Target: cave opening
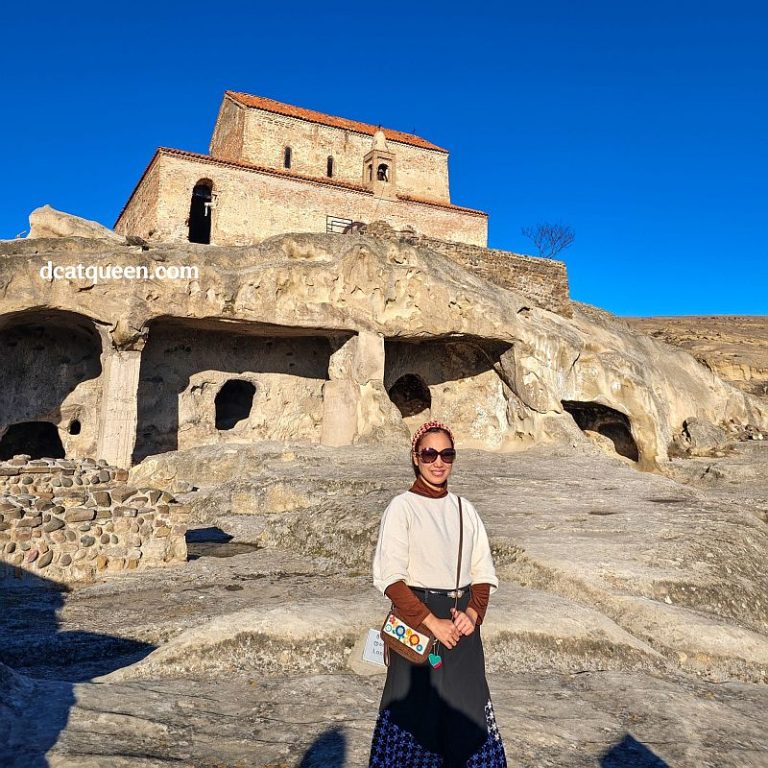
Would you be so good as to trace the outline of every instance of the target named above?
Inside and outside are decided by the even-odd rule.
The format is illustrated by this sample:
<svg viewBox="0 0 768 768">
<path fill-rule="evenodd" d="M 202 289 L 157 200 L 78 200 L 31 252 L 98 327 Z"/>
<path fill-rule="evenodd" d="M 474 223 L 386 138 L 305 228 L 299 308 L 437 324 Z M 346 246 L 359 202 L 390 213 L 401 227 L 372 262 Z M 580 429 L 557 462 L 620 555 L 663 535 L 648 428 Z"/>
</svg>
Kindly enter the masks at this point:
<svg viewBox="0 0 768 768">
<path fill-rule="evenodd" d="M 397 379 L 389 389 L 388 394 L 391 400 L 396 406 L 404 418 L 421 415 L 428 420 L 431 406 L 431 393 L 425 381 L 419 376 L 412 374 L 405 374 Z"/>
<path fill-rule="evenodd" d="M 25 454 L 30 455 L 32 459 L 49 458 L 56 459 L 65 457 L 65 452 L 56 426 L 50 422 L 33 421 L 12 424 L 0 440 L 0 460 L 7 460 L 18 454 Z"/>
<path fill-rule="evenodd" d="M 227 380 L 215 396 L 215 425 L 218 430 L 228 430 L 234 428 L 241 421 L 249 417 L 256 391 L 255 385 L 248 381 L 237 379 Z"/>
<path fill-rule="evenodd" d="M 639 450 L 631 431 L 631 425 L 628 417 L 619 411 L 599 403 L 584 401 L 562 401 L 563 408 L 573 417 L 580 429 L 595 432 L 604 436 L 611 440 L 617 453 L 635 462 L 639 461 Z"/>
</svg>

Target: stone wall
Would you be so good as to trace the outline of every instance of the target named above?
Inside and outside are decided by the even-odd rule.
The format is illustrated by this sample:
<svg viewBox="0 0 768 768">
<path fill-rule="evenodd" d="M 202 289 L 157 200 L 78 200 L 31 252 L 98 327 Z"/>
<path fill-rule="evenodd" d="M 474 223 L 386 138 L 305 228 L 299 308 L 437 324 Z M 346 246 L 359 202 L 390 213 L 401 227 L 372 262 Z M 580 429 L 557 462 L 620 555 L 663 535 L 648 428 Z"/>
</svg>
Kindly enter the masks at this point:
<svg viewBox="0 0 768 768">
<path fill-rule="evenodd" d="M 220 159 L 235 162 L 241 161 L 243 156 L 243 146 L 245 115 L 245 109 L 226 95 L 222 102 L 216 122 L 209 148 L 210 155 Z"/>
<path fill-rule="evenodd" d="M 398 230 L 410 227 L 432 237 L 483 246 L 487 243 L 487 217 L 484 213 L 453 206 L 436 205 L 418 201 L 386 200 L 377 197 L 365 188 L 295 178 L 286 174 L 239 167 L 202 156 L 162 149 L 153 162 L 154 168 L 144 179 L 153 179 L 152 173 L 158 174 L 158 182 L 140 184 L 115 226 L 118 234 L 133 235 L 162 242 L 188 242 L 188 220 L 192 189 L 200 179 L 211 179 L 215 193 L 211 237 L 212 245 L 246 245 L 288 232 L 325 233 L 328 217 L 367 222 L 382 219 Z M 155 210 L 151 216 L 144 213 L 151 208 Z M 398 166 L 398 183 L 401 171 Z"/>
<path fill-rule="evenodd" d="M 291 170 L 296 173 L 317 177 L 325 176 L 328 156 L 334 157 L 335 178 L 357 184 L 363 182 L 363 159 L 372 147 L 372 136 L 247 107 L 240 157 L 232 157 L 233 141 L 221 141 L 223 154 L 217 154 L 219 144 L 212 142 L 211 155 L 270 168 L 283 168 L 284 148 L 290 145 L 292 152 Z M 403 143 L 387 140 L 388 148 L 395 154 L 398 192 L 449 202 L 448 153 L 422 148 Z"/>
<path fill-rule="evenodd" d="M 481 277 L 503 287 L 518 291 L 528 297 L 537 306 L 571 318 L 571 312 L 567 270 L 565 262 L 524 255 L 497 249 L 491 249 L 461 242 L 450 242 L 425 235 L 407 236 L 403 238 L 410 242 L 439 252 Z"/>
<path fill-rule="evenodd" d="M 186 561 L 186 534 L 187 508 L 176 501 L 168 492 L 150 488 L 135 488 L 127 485 L 128 472 L 91 459 L 78 460 L 30 459 L 29 455 L 19 455 L 8 461 L 0 462 L 0 562 L 39 574 L 50 580 L 61 582 L 90 579 L 100 573 L 142 569 Z"/>
<path fill-rule="evenodd" d="M 149 239 L 157 232 L 159 210 L 162 206 L 158 162 L 159 158 L 157 155 L 151 162 L 128 201 L 119 219 L 119 227 L 116 223 L 115 230 L 119 235 L 132 234 Z M 192 188 L 188 192 L 186 220 L 191 200 Z"/>
</svg>

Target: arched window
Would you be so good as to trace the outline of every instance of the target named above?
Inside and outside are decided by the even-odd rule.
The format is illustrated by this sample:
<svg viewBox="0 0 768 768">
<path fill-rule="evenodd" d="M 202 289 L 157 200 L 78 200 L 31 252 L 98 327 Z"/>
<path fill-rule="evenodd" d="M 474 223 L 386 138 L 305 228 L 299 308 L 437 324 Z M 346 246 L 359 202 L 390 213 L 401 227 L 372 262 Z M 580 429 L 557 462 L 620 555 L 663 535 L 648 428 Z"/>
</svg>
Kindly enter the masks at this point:
<svg viewBox="0 0 768 768">
<path fill-rule="evenodd" d="M 286 146 L 284 150 L 283 164 L 285 169 L 290 169 L 292 164 L 292 150 L 290 146 Z"/>
<path fill-rule="evenodd" d="M 328 156 L 327 160 L 327 164 L 326 175 L 330 178 L 334 176 L 334 160 L 332 156 Z"/>
<path fill-rule="evenodd" d="M 382 163 L 378 165 L 377 172 L 377 180 L 386 182 L 389 181 L 389 169 L 388 164 Z"/>
<path fill-rule="evenodd" d="M 202 179 L 193 187 L 188 223 L 189 229 L 188 240 L 193 243 L 210 244 L 212 212 L 211 211 L 213 182 L 208 179 Z"/>
</svg>

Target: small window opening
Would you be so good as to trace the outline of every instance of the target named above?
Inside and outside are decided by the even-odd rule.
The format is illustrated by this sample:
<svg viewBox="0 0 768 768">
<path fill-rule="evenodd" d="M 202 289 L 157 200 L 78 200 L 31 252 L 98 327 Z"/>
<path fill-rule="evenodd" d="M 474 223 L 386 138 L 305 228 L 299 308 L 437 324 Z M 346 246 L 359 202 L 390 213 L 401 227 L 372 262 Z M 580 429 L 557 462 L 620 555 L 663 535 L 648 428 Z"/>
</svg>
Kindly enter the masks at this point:
<svg viewBox="0 0 768 768">
<path fill-rule="evenodd" d="M 428 386 L 421 377 L 413 374 L 405 374 L 392 385 L 388 391 L 389 398 L 396 406 L 404 418 L 415 416 L 421 414 L 429 415 L 429 411 L 431 407 L 431 394 Z"/>
<path fill-rule="evenodd" d="M 73 419 L 69 424 L 68 429 L 68 433 L 71 435 L 79 435 L 81 431 L 81 422 L 77 419 Z"/>
<path fill-rule="evenodd" d="M 285 169 L 290 169 L 292 165 L 292 150 L 290 146 L 286 146 L 284 150 L 283 164 Z"/>
<path fill-rule="evenodd" d="M 334 160 L 332 156 L 328 156 L 327 161 L 327 165 L 326 172 L 328 177 L 330 178 L 334 176 Z"/>
<path fill-rule="evenodd" d="M 389 168 L 387 164 L 381 163 L 377 169 L 377 180 L 387 182 L 389 181 Z"/>
<path fill-rule="evenodd" d="M 256 389 L 255 385 L 247 381 L 234 379 L 226 382 L 220 389 L 215 398 L 215 425 L 218 430 L 228 430 L 233 428 L 241 421 L 249 417 Z"/>
<path fill-rule="evenodd" d="M 368 180 L 371 181 L 372 179 L 373 170 L 372 169 L 372 165 L 368 165 Z"/>
</svg>

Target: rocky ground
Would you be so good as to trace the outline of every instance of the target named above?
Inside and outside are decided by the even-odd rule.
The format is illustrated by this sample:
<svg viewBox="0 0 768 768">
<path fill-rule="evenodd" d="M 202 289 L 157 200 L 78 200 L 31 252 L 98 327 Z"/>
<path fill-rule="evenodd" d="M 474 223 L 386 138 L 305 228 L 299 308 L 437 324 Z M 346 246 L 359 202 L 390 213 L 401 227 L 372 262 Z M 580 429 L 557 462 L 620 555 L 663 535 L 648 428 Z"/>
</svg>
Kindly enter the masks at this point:
<svg viewBox="0 0 768 768">
<path fill-rule="evenodd" d="M 131 471 L 131 481 L 172 489 L 194 511 L 188 564 L 144 573 L 115 574 L 64 593 L 36 577 L 6 573 L 2 583 L 0 691 L 0 765 L 20 768 L 308 766 L 364 766 L 384 677 L 359 660 L 360 641 L 369 627 L 380 625 L 386 604 L 372 586 L 368 569 L 380 515 L 389 498 L 407 486 L 412 476 L 403 452 L 384 447 L 330 449 L 267 443 L 202 448 L 150 457 Z M 739 442 L 722 458 L 673 459 L 661 475 L 641 472 L 596 448 L 538 447 L 516 454 L 463 451 L 451 487 L 472 500 L 486 522 L 502 583 L 483 626 L 491 690 L 511 766 L 669 767 L 768 767 L 768 741 L 763 724 L 768 698 L 768 441 Z"/>
<path fill-rule="evenodd" d="M 685 349 L 719 376 L 748 393 L 762 397 L 768 398 L 768 316 L 690 316 L 622 318 L 632 327 L 660 340 Z"/>
</svg>

